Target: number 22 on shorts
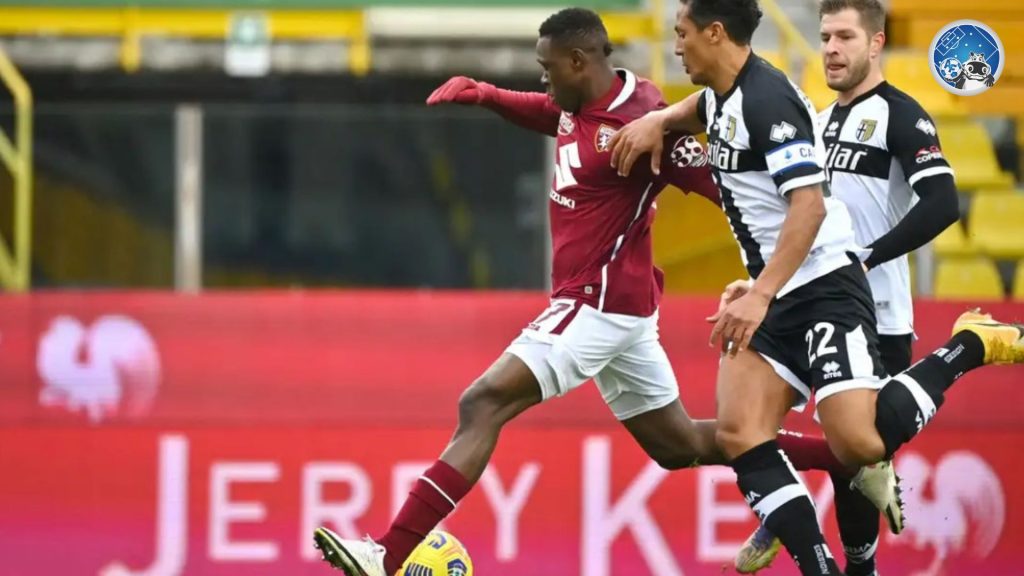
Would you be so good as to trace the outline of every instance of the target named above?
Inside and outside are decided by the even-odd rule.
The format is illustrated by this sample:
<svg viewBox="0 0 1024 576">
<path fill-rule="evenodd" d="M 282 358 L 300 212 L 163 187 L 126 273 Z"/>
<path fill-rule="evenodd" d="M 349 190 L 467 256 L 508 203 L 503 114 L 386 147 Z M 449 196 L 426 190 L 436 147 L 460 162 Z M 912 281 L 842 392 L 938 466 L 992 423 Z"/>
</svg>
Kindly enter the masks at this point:
<svg viewBox="0 0 1024 576">
<path fill-rule="evenodd" d="M 813 329 L 807 331 L 805 338 L 808 345 L 808 356 L 809 364 L 814 364 L 815 360 L 823 356 L 838 353 L 837 347 L 830 345 L 835 332 L 835 328 L 833 324 L 825 322 L 820 322 L 815 325 Z M 814 346 L 816 334 L 818 336 L 817 351 Z"/>
</svg>

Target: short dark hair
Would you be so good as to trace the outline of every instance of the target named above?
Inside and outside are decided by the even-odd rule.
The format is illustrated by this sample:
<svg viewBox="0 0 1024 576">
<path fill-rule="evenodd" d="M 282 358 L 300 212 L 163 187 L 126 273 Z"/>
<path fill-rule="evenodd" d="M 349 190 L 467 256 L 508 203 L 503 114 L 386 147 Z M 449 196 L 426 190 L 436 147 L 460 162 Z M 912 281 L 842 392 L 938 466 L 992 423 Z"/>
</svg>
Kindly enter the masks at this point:
<svg viewBox="0 0 1024 576">
<path fill-rule="evenodd" d="M 757 0 L 680 0 L 684 4 L 690 7 L 689 18 L 702 30 L 714 22 L 720 22 L 730 38 L 739 45 L 749 45 L 754 32 L 758 26 L 763 14 L 759 7 Z"/>
<path fill-rule="evenodd" d="M 612 47 L 608 38 L 608 34 L 603 22 L 598 14 L 590 9 L 572 7 L 564 9 L 552 15 L 541 24 L 538 36 L 550 38 L 552 41 L 562 43 L 568 46 L 585 47 L 580 45 L 591 44 L 600 49 L 606 57 L 612 53 Z"/>
<path fill-rule="evenodd" d="M 819 19 L 824 16 L 834 14 L 846 9 L 852 9 L 858 12 L 860 19 L 861 26 L 872 35 L 885 30 L 886 18 L 886 10 L 879 0 L 822 0 L 819 9 Z"/>
</svg>

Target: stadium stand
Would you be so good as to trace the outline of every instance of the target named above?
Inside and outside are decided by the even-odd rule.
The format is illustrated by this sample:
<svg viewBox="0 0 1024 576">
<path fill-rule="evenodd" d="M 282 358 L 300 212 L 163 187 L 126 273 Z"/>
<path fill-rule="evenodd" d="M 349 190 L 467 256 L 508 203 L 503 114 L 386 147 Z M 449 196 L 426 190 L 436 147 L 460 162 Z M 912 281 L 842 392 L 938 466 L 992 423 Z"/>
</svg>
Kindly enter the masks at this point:
<svg viewBox="0 0 1024 576">
<path fill-rule="evenodd" d="M 1016 263 L 1015 271 L 1012 289 L 1012 295 L 1015 300 L 1024 301 L 1024 258 Z"/>
<path fill-rule="evenodd" d="M 935 285 L 935 296 L 941 299 L 964 300 L 1000 300 L 1004 298 L 1004 292 L 1002 280 L 995 264 L 991 259 L 981 257 L 967 259 L 953 258 L 944 259 L 938 264 Z"/>
<path fill-rule="evenodd" d="M 1000 166 L 991 137 L 977 120 L 966 118 L 943 118 L 936 121 L 944 153 L 955 170 L 958 188 L 964 193 L 986 188 L 1007 188 L 1013 186 L 1014 179 L 1012 174 L 1003 170 Z"/>
<path fill-rule="evenodd" d="M 1024 257 L 1024 236 L 1022 232 L 1024 195 L 1017 193 L 1014 175 L 1000 166 L 994 141 L 980 121 L 981 117 L 1011 120 L 1016 127 L 1014 139 L 1000 145 L 1015 147 L 1019 158 L 1024 159 L 1024 73 L 1024 4 L 1002 0 L 976 0 L 970 3 L 969 17 L 990 25 L 1002 40 L 1006 62 L 996 88 L 971 98 L 957 98 L 947 93 L 936 84 L 929 71 L 927 53 L 936 34 L 947 24 L 965 17 L 964 4 L 958 0 L 890 0 L 889 45 L 894 51 L 886 63 L 886 75 L 892 82 L 917 97 L 935 116 L 945 152 L 957 173 L 957 183 L 962 193 L 974 196 L 966 214 L 967 232 L 955 227 L 947 231 L 935 242 L 935 253 L 940 259 L 936 281 L 936 296 L 953 298 L 996 291 L 995 278 L 1007 281 L 1015 298 L 1024 298 L 1019 264 L 1014 278 L 999 275 L 994 258 L 1003 264 Z M 976 254 L 978 259 L 963 260 Z"/>
<path fill-rule="evenodd" d="M 992 27 L 1002 40 L 1007 58 L 999 90 L 992 90 L 973 98 L 965 99 L 964 104 L 971 112 L 990 114 L 1003 114 L 1020 118 L 1024 115 L 1024 7 L 1021 3 L 1002 0 L 978 0 L 971 3 L 970 18 L 984 22 Z M 928 50 L 935 35 L 944 25 L 964 17 L 964 3 L 954 0 L 892 0 L 891 6 L 892 22 L 892 38 L 897 45 L 911 49 L 923 54 Z"/>
<path fill-rule="evenodd" d="M 965 233 L 962 225 L 959 222 L 946 229 L 934 242 L 934 247 L 936 254 L 940 257 L 957 257 L 972 256 L 977 254 L 977 248 L 970 240 Z"/>
<path fill-rule="evenodd" d="M 969 220 L 969 236 L 980 252 L 997 259 L 1014 260 L 1024 257 L 1024 194 L 1011 194 L 995 193 L 993 194 L 979 194 L 973 199 Z"/>
<path fill-rule="evenodd" d="M 933 117 L 963 117 L 968 113 L 962 101 L 939 86 L 931 74 L 925 53 L 917 51 L 912 52 L 892 51 L 885 58 L 883 69 L 886 79 L 894 85 L 912 94 Z"/>
<path fill-rule="evenodd" d="M 934 243 L 937 256 L 951 261 L 945 269 L 962 270 L 965 257 L 982 256 L 1004 260 L 1024 257 L 1023 236 L 1013 228 L 1019 194 L 1006 194 L 1016 187 L 1014 175 L 1001 166 L 995 142 L 979 119 L 981 114 L 1024 120 L 1024 5 L 1004 0 L 977 0 L 971 4 L 971 17 L 991 24 L 1004 41 L 1008 59 L 997 89 L 973 98 L 956 98 L 934 83 L 925 55 L 935 33 L 947 22 L 963 17 L 963 3 L 956 0 L 891 0 L 889 47 L 885 63 L 886 78 L 915 97 L 934 115 L 946 154 L 956 170 L 959 189 L 979 201 L 965 203 L 967 228 L 953 227 Z M 274 43 L 290 44 L 293 51 L 324 41 L 338 43 L 335 73 L 359 75 L 382 70 L 408 55 L 403 50 L 388 58 L 387 51 L 410 38 L 425 55 L 439 43 L 449 42 L 446 50 L 457 51 L 459 43 L 486 42 L 496 51 L 509 42 L 530 53 L 537 23 L 550 9 L 530 0 L 499 0 L 483 8 L 458 0 L 436 0 L 427 7 L 415 0 L 339 0 L 327 11 L 293 0 L 267 0 L 263 9 Z M 228 42 L 239 1 L 202 0 L 179 5 L 158 0 L 69 0 L 32 2 L 0 0 L 0 44 L 23 59 L 44 37 L 52 42 L 103 37 L 115 46 L 113 65 L 130 72 L 153 66 L 152 54 L 189 42 L 205 44 Z M 741 270 L 733 257 L 732 237 L 726 226 L 715 227 L 699 200 L 668 193 L 659 202 L 659 225 L 656 229 L 656 258 L 667 269 L 670 291 L 705 291 Z M 680 74 L 671 54 L 671 24 L 676 4 L 659 0 L 589 0 L 581 3 L 599 9 L 625 63 L 661 83 L 668 101 L 676 101 L 697 88 L 671 79 Z M 817 13 L 807 3 L 789 0 L 762 0 L 767 18 L 754 43 L 758 54 L 794 76 L 817 107 L 824 108 L 835 96 L 825 84 L 817 51 Z M 153 226 L 125 224 L 131 213 L 99 216 L 105 204 L 101 201 L 81 205 L 96 220 L 122 223 L 103 227 L 142 237 Z M 65 259 L 54 247 L 40 246 L 40 267 L 58 279 Z M 440 204 L 433 208 L 456 229 L 467 213 L 487 221 L 487 211 L 459 209 Z M 487 59 L 487 70 L 497 76 L 522 73 L 533 68 L 532 56 L 502 72 L 504 58 Z M 698 230 L 708 242 L 681 251 L 675 230 Z M 161 230 L 159 240 L 136 243 L 166 259 L 166 231 Z M 67 206 L 77 206 L 78 188 L 42 190 L 42 195 L 68 197 Z M 462 67 L 462 58 L 438 59 L 428 55 L 404 65 L 415 67 L 429 61 L 453 67 Z M 310 62 L 306 57 L 281 58 L 274 62 Z M 477 222 L 478 230 L 495 230 L 494 223 Z M 1018 144 L 1024 144 L 1024 130 L 1015 131 Z M 705 272 L 698 278 L 690 272 L 696 268 Z"/>
</svg>

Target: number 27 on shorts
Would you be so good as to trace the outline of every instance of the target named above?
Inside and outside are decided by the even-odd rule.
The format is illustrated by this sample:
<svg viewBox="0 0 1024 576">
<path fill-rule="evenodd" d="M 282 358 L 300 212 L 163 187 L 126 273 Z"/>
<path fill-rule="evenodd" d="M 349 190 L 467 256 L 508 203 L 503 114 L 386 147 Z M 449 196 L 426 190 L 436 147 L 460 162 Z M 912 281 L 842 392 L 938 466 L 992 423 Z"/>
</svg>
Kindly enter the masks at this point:
<svg viewBox="0 0 1024 576">
<path fill-rule="evenodd" d="M 551 305 L 539 316 L 528 325 L 527 329 L 542 333 L 549 333 L 556 329 L 575 308 L 575 301 L 570 299 L 551 300 Z"/>
</svg>

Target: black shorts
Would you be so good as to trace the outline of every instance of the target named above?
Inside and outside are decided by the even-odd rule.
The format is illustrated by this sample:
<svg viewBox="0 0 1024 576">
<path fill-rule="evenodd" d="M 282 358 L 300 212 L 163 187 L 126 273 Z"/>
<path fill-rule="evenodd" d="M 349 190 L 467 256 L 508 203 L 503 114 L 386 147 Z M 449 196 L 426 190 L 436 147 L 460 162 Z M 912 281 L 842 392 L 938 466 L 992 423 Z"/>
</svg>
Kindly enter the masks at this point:
<svg viewBox="0 0 1024 576">
<path fill-rule="evenodd" d="M 808 400 L 813 392 L 818 400 L 841 391 L 862 388 L 879 389 L 887 373 L 881 361 L 874 304 L 869 285 L 860 264 L 853 263 L 814 280 L 773 301 L 762 324 L 752 338 L 751 347 L 769 362 L 778 374 Z"/>
<path fill-rule="evenodd" d="M 880 358 L 884 369 L 889 376 L 894 376 L 906 370 L 911 366 L 912 360 L 912 352 L 913 334 L 907 334 L 903 335 L 879 335 L 879 347 Z"/>
</svg>

